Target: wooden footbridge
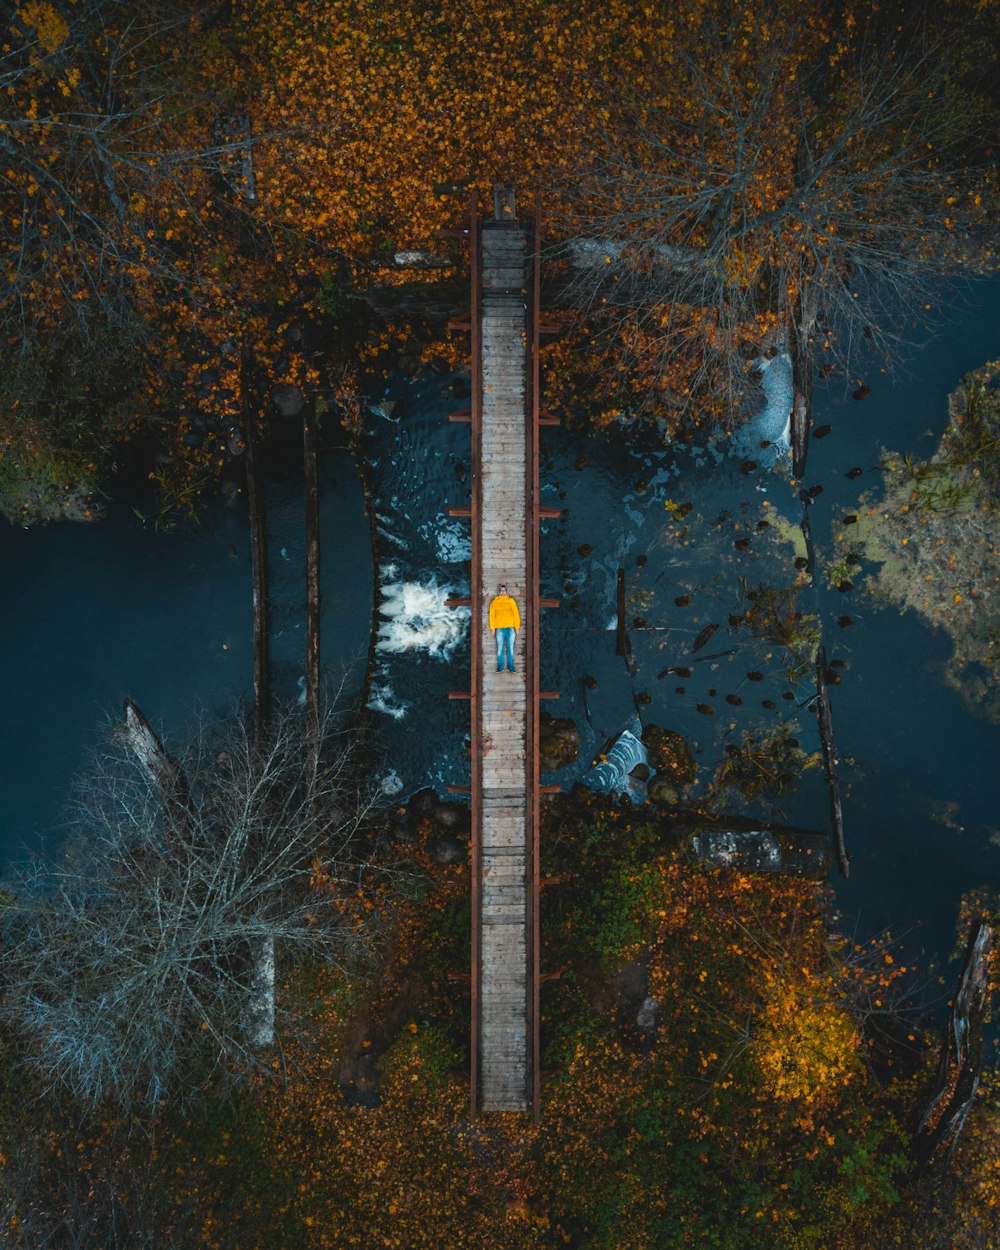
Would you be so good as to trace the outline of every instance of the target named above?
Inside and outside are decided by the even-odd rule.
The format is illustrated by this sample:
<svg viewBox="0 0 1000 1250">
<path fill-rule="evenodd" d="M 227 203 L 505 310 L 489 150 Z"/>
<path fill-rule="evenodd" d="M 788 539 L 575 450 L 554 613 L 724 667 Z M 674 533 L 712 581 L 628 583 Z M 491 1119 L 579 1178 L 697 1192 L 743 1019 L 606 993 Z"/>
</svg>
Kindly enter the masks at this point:
<svg viewBox="0 0 1000 1250">
<path fill-rule="evenodd" d="M 556 424 L 539 409 L 539 213 L 532 225 L 516 219 L 513 191 L 497 188 L 492 220 L 481 220 L 475 192 L 467 236 L 471 249 L 471 313 L 451 326 L 472 332 L 472 408 L 449 418 L 472 423 L 472 504 L 449 511 L 471 520 L 472 549 L 471 600 L 450 600 L 471 608 L 471 678 L 469 691 L 452 691 L 452 696 L 471 701 L 471 784 L 450 789 L 472 793 L 471 1111 L 534 1111 L 539 1109 L 539 795 L 538 700 L 554 695 L 539 689 L 539 609 L 555 602 L 540 599 L 538 580 L 538 521 L 559 511 L 539 507 L 538 460 L 539 425 Z M 501 583 L 517 601 L 521 614 L 515 673 L 497 673 L 487 606 Z"/>
</svg>

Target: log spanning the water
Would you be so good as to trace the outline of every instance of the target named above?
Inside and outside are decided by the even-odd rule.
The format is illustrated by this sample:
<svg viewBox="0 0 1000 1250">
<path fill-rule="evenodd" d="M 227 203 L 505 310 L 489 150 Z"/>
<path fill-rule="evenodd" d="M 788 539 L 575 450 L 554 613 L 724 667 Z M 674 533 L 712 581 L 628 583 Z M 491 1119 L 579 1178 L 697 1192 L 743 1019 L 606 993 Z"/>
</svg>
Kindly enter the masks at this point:
<svg viewBox="0 0 1000 1250">
<path fill-rule="evenodd" d="M 258 479 L 256 422 L 250 401 L 252 376 L 249 353 L 245 348 L 241 362 L 241 402 L 246 451 L 247 488 L 249 511 L 253 592 L 254 673 L 254 725 L 257 745 L 262 746 L 266 733 L 270 707 L 269 654 L 269 614 L 265 511 L 262 485 Z"/>
<path fill-rule="evenodd" d="M 303 431 L 306 551 L 306 648 L 305 699 L 306 713 L 313 727 L 318 725 L 320 680 L 320 550 L 317 452 L 318 424 L 315 395 L 311 395 L 305 409 Z"/>
<path fill-rule="evenodd" d="M 839 872 L 846 878 L 849 874 L 850 856 L 846 853 L 838 772 L 829 693 L 826 675 L 827 669 L 825 647 L 820 645 L 817 652 L 816 665 L 817 711 L 824 766 L 830 800 L 832 833 Z"/>
<path fill-rule="evenodd" d="M 817 283 L 809 283 L 800 298 L 800 306 L 791 334 L 793 401 L 790 422 L 790 436 L 794 477 L 801 479 L 805 472 L 811 420 L 814 374 L 814 364 L 809 340 L 815 325 L 818 309 Z"/>
<path fill-rule="evenodd" d="M 625 572 L 624 568 L 619 568 L 617 573 L 616 594 L 617 619 L 616 628 L 616 656 L 628 657 L 631 650 L 627 631 L 626 612 L 626 587 Z"/>
<path fill-rule="evenodd" d="M 945 1145 L 950 1153 L 963 1127 L 979 1088 L 981 1073 L 983 1025 L 989 1011 L 989 968 L 995 937 L 992 925 L 982 921 L 972 927 L 963 968 L 950 1012 L 937 1074 L 928 1102 L 919 1122 L 913 1145 L 913 1153 L 919 1171 L 923 1171 Z"/>
</svg>

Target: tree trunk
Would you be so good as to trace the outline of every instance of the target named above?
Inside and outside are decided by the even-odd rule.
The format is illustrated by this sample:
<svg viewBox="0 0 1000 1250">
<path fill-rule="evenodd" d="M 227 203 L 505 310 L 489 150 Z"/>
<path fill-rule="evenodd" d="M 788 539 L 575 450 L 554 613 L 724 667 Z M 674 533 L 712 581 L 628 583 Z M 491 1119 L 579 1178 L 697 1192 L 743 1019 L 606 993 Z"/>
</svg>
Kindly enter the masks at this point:
<svg viewBox="0 0 1000 1250">
<path fill-rule="evenodd" d="M 317 416 L 315 395 L 311 395 L 306 406 L 303 429 L 306 549 L 306 713 L 313 728 L 318 724 L 320 684 L 320 549 L 317 450 Z"/>
<path fill-rule="evenodd" d="M 981 921 L 972 927 L 964 965 L 950 1012 L 937 1074 L 928 1102 L 918 1125 L 913 1150 L 918 1172 L 922 1172 L 946 1142 L 949 1155 L 969 1113 L 980 1083 L 983 1023 L 989 1012 L 989 965 L 994 943 L 994 929 L 988 922 Z"/>
<path fill-rule="evenodd" d="M 183 822 L 187 819 L 187 808 L 189 793 L 187 781 L 179 763 L 169 754 L 141 711 L 133 701 L 126 699 L 124 703 L 125 731 L 128 744 L 143 769 L 160 791 L 170 819 L 175 824 Z"/>
<path fill-rule="evenodd" d="M 253 590 L 254 674 L 254 725 L 258 747 L 262 747 L 266 735 L 270 706 L 269 665 L 269 614 L 265 514 L 262 484 L 258 481 L 256 424 L 250 401 L 251 385 L 251 371 L 248 350 L 244 349 L 241 365 L 241 400 L 246 452 L 247 487 L 249 511 Z"/>
<path fill-rule="evenodd" d="M 825 647 L 820 644 L 816 660 L 816 685 L 818 697 L 818 716 L 823 758 L 830 800 L 833 841 L 840 874 L 846 878 L 849 874 L 850 857 L 846 852 L 840 794 L 830 700 L 826 677 L 827 665 Z"/>
<path fill-rule="evenodd" d="M 252 956 L 254 962 L 251 992 L 252 1002 L 248 1032 L 252 1044 L 258 1047 L 266 1047 L 272 1045 L 275 1039 L 275 939 L 272 935 L 259 939 L 258 947 Z"/>
<path fill-rule="evenodd" d="M 625 573 L 624 569 L 618 569 L 616 597 L 617 607 L 616 648 L 616 655 L 626 657 L 630 654 L 630 649 L 626 621 L 626 592 Z"/>
<path fill-rule="evenodd" d="M 814 374 L 813 356 L 809 340 L 814 327 L 818 310 L 814 284 L 808 284 L 804 294 L 800 296 L 798 309 L 791 331 L 791 342 L 793 397 L 790 436 L 792 451 L 794 478 L 801 479 L 805 474 L 811 418 Z"/>
</svg>

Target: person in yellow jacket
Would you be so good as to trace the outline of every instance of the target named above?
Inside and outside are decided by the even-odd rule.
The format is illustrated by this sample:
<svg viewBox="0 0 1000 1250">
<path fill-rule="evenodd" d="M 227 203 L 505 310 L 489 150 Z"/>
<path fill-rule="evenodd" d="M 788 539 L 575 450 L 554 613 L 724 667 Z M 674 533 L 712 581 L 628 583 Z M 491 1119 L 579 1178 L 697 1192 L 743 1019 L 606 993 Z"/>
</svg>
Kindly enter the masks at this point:
<svg viewBox="0 0 1000 1250">
<path fill-rule="evenodd" d="M 498 593 L 491 601 L 489 608 L 489 626 L 495 633 L 497 654 L 497 672 L 505 671 L 505 661 L 507 671 L 514 672 L 514 649 L 517 632 L 520 627 L 520 617 L 516 601 L 508 595 L 506 585 L 501 584 L 498 588 Z"/>
</svg>

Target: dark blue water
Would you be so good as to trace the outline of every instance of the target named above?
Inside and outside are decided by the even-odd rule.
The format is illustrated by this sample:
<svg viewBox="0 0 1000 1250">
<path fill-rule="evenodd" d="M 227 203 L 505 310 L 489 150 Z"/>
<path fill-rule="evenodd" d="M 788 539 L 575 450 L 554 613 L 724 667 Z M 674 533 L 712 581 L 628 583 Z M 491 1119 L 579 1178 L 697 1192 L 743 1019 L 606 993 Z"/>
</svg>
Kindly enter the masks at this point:
<svg viewBox="0 0 1000 1250">
<path fill-rule="evenodd" d="M 4 695 L 0 709 L 0 858 L 19 857 L 25 848 L 52 845 L 72 777 L 79 772 L 109 719 L 119 717 L 124 697 L 133 698 L 169 741 L 201 710 L 223 715 L 252 692 L 252 638 L 249 536 L 245 506 L 207 505 L 200 529 L 157 533 L 123 503 L 114 503 L 105 519 L 88 527 L 64 523 L 26 532 L 0 522 L 0 647 L 5 669 Z M 323 548 L 323 663 L 331 675 L 350 664 L 354 690 L 360 687 L 370 627 L 372 580 L 369 533 L 357 471 L 346 450 L 331 450 L 321 457 Z M 294 699 L 303 669 L 304 538 L 301 481 L 295 482 L 294 465 L 284 456 L 267 483 L 273 590 L 275 684 L 277 693 Z"/>
<path fill-rule="evenodd" d="M 793 586 L 795 551 L 774 518 L 796 527 L 803 511 L 796 486 L 779 470 L 741 474 L 738 460 L 706 450 L 635 448 L 619 430 L 587 441 L 557 429 L 543 439 L 543 503 L 566 510 L 542 528 L 542 587 L 563 605 L 543 614 L 542 684 L 562 692 L 552 714 L 572 717 L 582 734 L 580 762 L 551 779 L 569 785 L 639 708 L 643 721 L 676 730 L 689 739 L 701 768 L 693 797 L 705 793 L 727 744 L 785 723 L 807 752 L 818 750 L 810 671 L 797 674 L 787 652 L 727 623 L 746 606 L 740 583 Z M 8 673 L 0 726 L 4 747 L 0 793 L 0 848 L 8 857 L 27 841 L 51 841 L 58 809 L 101 724 L 130 695 L 169 737 L 197 707 L 221 711 L 249 693 L 251 674 L 250 568 L 245 510 L 208 509 L 200 531 L 156 535 L 120 504 L 98 526 L 0 531 L 0 565 L 7 594 L 0 605 L 0 639 Z M 873 608 L 858 577 L 854 592 L 801 589 L 799 608 L 819 614 L 829 658 L 844 661 L 843 680 L 832 692 L 852 876 L 837 889 L 849 928 L 907 931 L 909 948 L 942 958 L 951 948 L 960 895 L 997 879 L 993 772 L 1000 747 L 1000 729 L 975 717 L 941 676 L 950 643 L 914 615 Z M 468 684 L 468 615 L 443 604 L 469 589 L 467 522 L 447 517 L 447 509 L 468 502 L 469 428 L 446 422 L 462 380 L 431 376 L 395 386 L 403 414 L 393 422 L 376 416 L 365 448 L 377 500 L 383 614 L 372 682 L 372 715 L 403 790 L 467 782 L 467 706 L 446 696 Z M 806 484 L 825 487 L 809 511 L 821 566 L 833 556 L 832 520 L 855 508 L 860 492 L 878 488 L 881 447 L 928 455 L 946 425 L 946 398 L 963 373 L 1000 354 L 1000 281 L 970 285 L 959 307 L 890 379 L 871 368 L 864 402 L 821 386 L 814 421 L 833 427 L 828 438 L 812 442 Z M 371 621 L 371 549 L 357 475 L 345 451 L 331 451 L 323 459 L 324 666 L 332 673 L 353 662 L 357 685 Z M 300 465 L 294 453 L 275 461 L 268 492 L 276 686 L 294 698 L 302 678 L 304 567 Z M 805 827 L 828 828 L 827 794 L 818 768 L 781 805 L 780 816 Z M 615 592 L 618 567 L 625 569 L 633 659 L 628 667 L 615 653 Z M 696 655 L 691 643 L 710 624 L 720 628 Z M 692 668 L 689 679 L 661 674 L 672 665 Z M 846 612 L 855 622 L 849 630 L 835 623 Z M 866 470 L 856 481 L 844 476 L 855 465 Z"/>
<path fill-rule="evenodd" d="M 547 431 L 543 443 L 543 503 L 566 510 L 542 530 L 542 591 L 561 599 L 561 608 L 543 613 L 542 682 L 562 694 L 551 713 L 573 718 L 581 733 L 580 762 L 548 779 L 571 784 L 638 708 L 643 722 L 677 730 L 689 740 L 702 770 L 693 797 L 705 793 L 727 744 L 785 724 L 807 753 L 820 750 L 815 716 L 806 703 L 813 691 L 812 668 L 797 674 L 788 652 L 727 624 L 747 606 L 740 585 L 795 585 L 794 547 L 780 535 L 775 516 L 796 527 L 802 515 L 800 485 L 824 487 L 809 511 L 820 571 L 836 554 L 831 521 L 856 507 L 860 492 L 879 488 L 881 447 L 929 455 L 947 422 L 946 399 L 964 373 L 1000 353 L 1000 282 L 986 281 L 969 286 L 949 315 L 941 315 L 932 338 L 909 351 L 893 379 L 873 367 L 864 377 L 872 392 L 861 403 L 829 385 L 816 394 L 815 425 L 830 424 L 830 436 L 812 442 L 806 482 L 793 485 L 786 470 L 739 472 L 739 458 L 682 449 L 637 450 L 619 430 L 593 440 Z M 988 778 L 1000 746 L 1000 729 L 975 717 L 941 676 L 951 643 L 913 614 L 874 609 L 859 576 L 848 594 L 826 588 L 822 573 L 817 588 L 800 589 L 798 608 L 818 614 L 829 659 L 844 662 L 843 680 L 832 692 L 852 877 L 837 887 L 847 926 L 867 935 L 887 927 L 906 936 L 906 950 L 942 957 L 951 950 L 961 893 L 996 880 L 1000 853 L 989 837 L 998 825 Z M 379 697 L 386 741 L 406 788 L 467 782 L 467 705 L 447 701 L 447 690 L 468 688 L 466 633 L 449 634 L 444 596 L 469 592 L 467 551 L 457 539 L 466 523 L 447 519 L 446 509 L 467 502 L 468 429 L 444 421 L 455 400 L 444 380 L 428 379 L 399 389 L 406 415 L 376 428 L 369 442 L 379 488 L 389 650 L 380 652 Z M 805 828 L 828 829 L 828 797 L 818 767 L 775 809 L 732 806 L 746 815 L 778 815 Z M 632 662 L 628 667 L 615 653 L 617 569 L 626 570 Z M 720 628 L 696 655 L 691 643 L 710 624 Z M 689 678 L 660 675 L 670 666 L 692 668 Z M 855 620 L 850 630 L 836 624 L 845 613 Z M 857 480 L 844 476 L 855 465 L 865 470 Z M 677 504 L 692 508 L 678 521 Z"/>
</svg>

